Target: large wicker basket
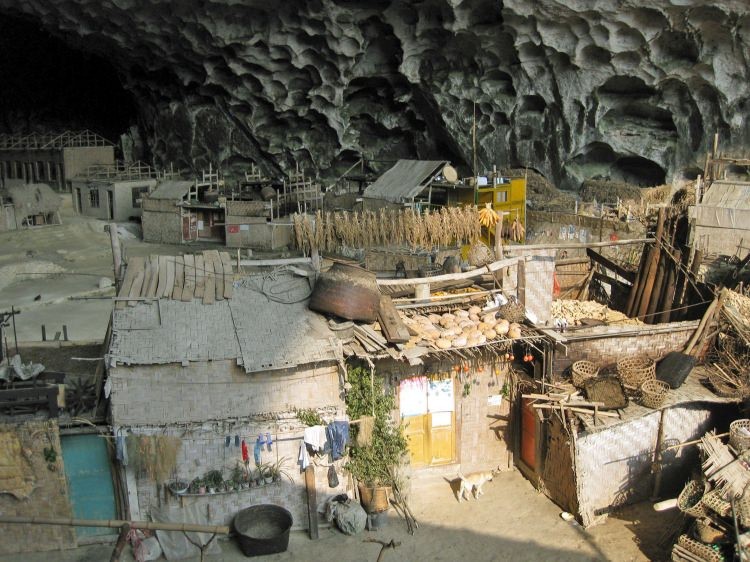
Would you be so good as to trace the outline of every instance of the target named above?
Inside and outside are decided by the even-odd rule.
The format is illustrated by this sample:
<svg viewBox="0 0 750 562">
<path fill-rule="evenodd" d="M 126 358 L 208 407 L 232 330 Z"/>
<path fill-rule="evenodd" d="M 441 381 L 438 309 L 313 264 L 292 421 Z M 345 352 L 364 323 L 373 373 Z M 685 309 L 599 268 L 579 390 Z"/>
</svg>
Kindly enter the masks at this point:
<svg viewBox="0 0 750 562">
<path fill-rule="evenodd" d="M 700 559 L 701 559 L 707 562 L 722 562 L 724 559 L 722 555 L 714 550 L 709 546 L 702 543 L 685 535 L 681 535 L 678 539 L 677 544 Z"/>
<path fill-rule="evenodd" d="M 594 363 L 585 360 L 581 360 L 573 363 L 571 367 L 571 374 L 573 385 L 581 389 L 587 379 L 597 376 L 599 369 Z"/>
<path fill-rule="evenodd" d="M 730 423 L 730 429 L 729 444 L 739 453 L 746 451 L 744 450 L 750 449 L 750 419 L 739 419 Z"/>
<path fill-rule="evenodd" d="M 666 382 L 654 379 L 644 381 L 640 387 L 641 395 L 641 401 L 644 406 L 655 409 L 661 407 L 668 394 L 670 387 Z"/>
<path fill-rule="evenodd" d="M 638 356 L 625 358 L 617 362 L 617 372 L 625 385 L 637 388 L 644 382 L 656 378 L 656 362 L 648 357 Z"/>
<path fill-rule="evenodd" d="M 678 497 L 677 506 L 682 512 L 696 518 L 705 516 L 707 512 L 706 508 L 702 501 L 704 493 L 704 485 L 696 480 L 692 480 L 687 483 Z"/>
</svg>

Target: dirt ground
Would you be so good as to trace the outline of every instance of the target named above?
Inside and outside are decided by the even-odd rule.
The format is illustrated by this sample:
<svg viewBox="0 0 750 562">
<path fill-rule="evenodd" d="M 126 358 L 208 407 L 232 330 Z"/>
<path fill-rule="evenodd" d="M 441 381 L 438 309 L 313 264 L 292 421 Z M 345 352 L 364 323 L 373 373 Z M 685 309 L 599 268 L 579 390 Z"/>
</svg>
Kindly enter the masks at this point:
<svg viewBox="0 0 750 562">
<path fill-rule="evenodd" d="M 485 486 L 483 496 L 478 500 L 458 503 L 449 484 L 441 477 L 424 477 L 413 483 L 411 506 L 420 525 L 413 537 L 407 533 L 404 522 L 391 510 L 386 527 L 356 536 L 346 536 L 335 529 L 321 529 L 319 541 L 311 541 L 305 532 L 292 532 L 288 552 L 259 558 L 264 561 L 311 560 L 338 560 L 344 562 L 375 562 L 381 546 L 364 541 L 371 539 L 401 543 L 395 550 L 384 553 L 383 561 L 499 561 L 503 560 L 536 561 L 600 561 L 629 562 L 668 559 L 670 533 L 681 520 L 678 512 L 654 512 L 649 503 L 627 507 L 601 525 L 585 530 L 578 525 L 561 520 L 559 508 L 538 492 L 516 471 L 501 474 Z M 109 559 L 112 547 L 108 545 L 97 545 L 61 552 L 0 557 L 0 562 L 96 562 Z M 222 555 L 206 556 L 206 562 L 246 560 L 232 540 L 221 540 Z M 130 552 L 122 560 L 132 562 Z"/>
<path fill-rule="evenodd" d="M 0 311 L 10 310 L 11 305 L 22 311 L 16 318 L 16 327 L 19 341 L 41 341 L 41 325 L 46 325 L 47 338 L 52 340 L 59 331 L 62 338 L 62 325 L 67 326 L 68 339 L 79 341 L 101 341 L 104 337 L 112 306 L 113 288 L 100 289 L 99 284 L 103 277 L 113 282 L 113 267 L 109 234 L 103 230 L 106 222 L 74 214 L 70 194 L 62 194 L 63 205 L 60 211 L 63 224 L 16 231 L 0 232 Z M 204 248 L 193 246 L 177 246 L 145 244 L 139 238 L 120 238 L 125 256 L 165 253 L 175 254 Z"/>
</svg>

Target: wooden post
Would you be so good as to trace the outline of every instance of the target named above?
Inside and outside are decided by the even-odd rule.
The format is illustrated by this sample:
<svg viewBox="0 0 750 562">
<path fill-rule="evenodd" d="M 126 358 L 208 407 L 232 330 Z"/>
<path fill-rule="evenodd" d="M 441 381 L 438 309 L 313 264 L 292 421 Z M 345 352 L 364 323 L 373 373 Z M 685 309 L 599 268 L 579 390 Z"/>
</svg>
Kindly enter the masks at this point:
<svg viewBox="0 0 750 562">
<path fill-rule="evenodd" d="M 646 312 L 647 316 L 642 320 L 646 323 L 653 324 L 655 319 L 654 315 L 657 311 L 657 309 L 662 292 L 666 271 L 667 251 L 665 250 L 660 252 L 659 263 L 658 261 L 656 277 L 653 288 L 649 297 L 648 307 Z"/>
<path fill-rule="evenodd" d="M 648 246 L 644 245 L 641 256 L 641 258 L 637 272 L 630 291 L 624 312 L 627 316 L 631 316 L 637 297 L 639 290 L 643 283 L 643 279 L 647 262 L 648 262 L 649 250 Z"/>
<path fill-rule="evenodd" d="M 502 210 L 499 214 L 499 219 L 495 226 L 495 259 L 497 260 L 502 259 L 503 255 L 502 240 L 502 232 L 503 214 Z"/>
<path fill-rule="evenodd" d="M 525 260 L 519 260 L 517 264 L 517 296 L 519 303 L 525 306 L 526 304 L 526 289 L 525 266 Z"/>
<path fill-rule="evenodd" d="M 120 243 L 117 231 L 117 224 L 113 222 L 109 224 L 109 229 L 112 253 L 116 293 L 119 293 L 122 280 L 121 278 L 122 262 L 122 255 Z"/>
<path fill-rule="evenodd" d="M 664 435 L 664 421 L 666 409 L 662 409 L 660 412 L 660 417 L 656 444 L 652 466 L 652 473 L 655 473 L 654 485 L 651 498 L 653 502 L 659 497 L 662 474 L 662 451 L 661 451 Z"/>
<path fill-rule="evenodd" d="M 317 504 L 317 496 L 314 466 L 310 464 L 305 470 L 305 484 L 307 496 L 308 510 L 308 516 L 310 535 L 311 540 L 317 540 L 319 537 L 318 521 Z"/>
<path fill-rule="evenodd" d="M 657 227 L 654 246 L 652 247 L 648 266 L 648 271 L 641 294 L 636 316 L 641 317 L 646 314 L 650 296 L 653 289 L 656 276 L 656 271 L 660 254 L 666 213 L 665 208 L 660 208 L 658 214 Z"/>
<path fill-rule="evenodd" d="M 668 262 L 669 266 L 669 270 L 661 300 L 660 307 L 661 313 L 658 319 L 659 324 L 669 322 L 671 313 L 672 304 L 675 296 L 677 271 L 682 258 L 682 250 L 677 250 L 675 255 L 670 257 Z"/>
<path fill-rule="evenodd" d="M 127 542 L 127 537 L 130 531 L 130 525 L 126 523 L 120 528 L 120 532 L 109 562 L 120 562 L 122 553 Z"/>
</svg>

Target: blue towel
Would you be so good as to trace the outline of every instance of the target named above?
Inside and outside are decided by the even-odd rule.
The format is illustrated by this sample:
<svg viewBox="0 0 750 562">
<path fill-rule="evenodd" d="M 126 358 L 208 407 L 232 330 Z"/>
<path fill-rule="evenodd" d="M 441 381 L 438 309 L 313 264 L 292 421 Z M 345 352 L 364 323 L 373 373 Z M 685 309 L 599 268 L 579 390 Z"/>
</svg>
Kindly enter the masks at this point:
<svg viewBox="0 0 750 562">
<path fill-rule="evenodd" d="M 334 421 L 329 424 L 326 429 L 326 434 L 331 447 L 331 456 L 334 461 L 342 458 L 349 438 L 349 421 Z"/>
</svg>

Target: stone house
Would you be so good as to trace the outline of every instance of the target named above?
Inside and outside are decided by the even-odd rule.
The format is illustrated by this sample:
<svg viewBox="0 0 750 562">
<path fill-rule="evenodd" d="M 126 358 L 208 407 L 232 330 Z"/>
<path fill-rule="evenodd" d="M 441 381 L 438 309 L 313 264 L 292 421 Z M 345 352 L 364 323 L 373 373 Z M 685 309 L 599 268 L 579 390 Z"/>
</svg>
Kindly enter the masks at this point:
<svg viewBox="0 0 750 562">
<path fill-rule="evenodd" d="M 295 529 L 308 527 L 304 476 L 297 463 L 304 427 L 296 416 L 296 409 L 314 409 L 330 420 L 344 416 L 340 344 L 322 317 L 308 310 L 304 298 L 310 289 L 307 278 L 290 275 L 279 276 L 272 294 L 259 277 L 238 278 L 222 298 L 211 303 L 193 298 L 140 299 L 131 306 L 115 306 L 107 362 L 111 421 L 115 434 L 131 439 L 155 434 L 179 437 L 177 461 L 170 479 L 189 482 L 213 470 L 220 470 L 227 479 L 241 458 L 240 442 L 244 440 L 252 451 L 257 436 L 270 434 L 274 444 L 259 451 L 261 462 L 281 462 L 291 479 L 264 486 L 217 494 L 170 494 L 157 482 L 135 469 L 133 462 L 118 467 L 126 483 L 129 518 L 145 520 L 154 508 L 165 503 L 177 509 L 191 504 L 210 511 L 211 522 L 225 524 L 242 508 L 259 503 L 276 503 L 288 508 L 293 515 Z M 319 502 L 344 490 L 346 478 L 338 488 L 328 488 L 325 469 L 316 472 Z M 335 466 L 340 472 L 342 460 Z"/>
<path fill-rule="evenodd" d="M 120 162 L 113 165 L 105 165 L 91 166 L 71 181 L 74 210 L 79 214 L 105 220 L 124 222 L 141 216 L 143 199 L 155 188 L 158 180 L 157 171 L 143 162 L 125 163 Z"/>
<path fill-rule="evenodd" d="M 24 135 L 0 134 L 0 180 L 17 179 L 26 183 L 45 182 L 58 191 L 71 191 L 71 181 L 91 165 L 110 165 L 114 163 L 114 145 L 99 135 L 88 130 L 83 131 L 67 131 L 57 134 L 39 134 L 35 133 Z"/>
</svg>

